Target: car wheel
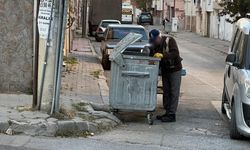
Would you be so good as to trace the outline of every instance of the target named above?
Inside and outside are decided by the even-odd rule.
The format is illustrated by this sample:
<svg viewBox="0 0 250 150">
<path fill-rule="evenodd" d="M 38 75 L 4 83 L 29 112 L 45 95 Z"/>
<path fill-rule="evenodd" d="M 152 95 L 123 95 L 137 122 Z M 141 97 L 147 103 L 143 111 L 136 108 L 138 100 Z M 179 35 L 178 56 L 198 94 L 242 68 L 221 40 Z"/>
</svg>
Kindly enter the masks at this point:
<svg viewBox="0 0 250 150">
<path fill-rule="evenodd" d="M 236 117 L 236 113 L 235 104 L 232 104 L 232 111 L 231 115 L 230 130 L 230 138 L 233 139 L 241 139 L 242 137 L 242 136 L 239 132 L 237 128 Z"/>
<path fill-rule="evenodd" d="M 106 54 L 103 54 L 102 61 L 101 62 L 104 70 L 110 70 L 111 64 L 109 58 L 110 57 Z"/>
<path fill-rule="evenodd" d="M 226 114 L 226 111 L 224 107 L 224 104 L 228 102 L 225 91 L 225 88 L 223 88 L 222 101 L 221 106 L 221 110 L 222 114 Z"/>
</svg>

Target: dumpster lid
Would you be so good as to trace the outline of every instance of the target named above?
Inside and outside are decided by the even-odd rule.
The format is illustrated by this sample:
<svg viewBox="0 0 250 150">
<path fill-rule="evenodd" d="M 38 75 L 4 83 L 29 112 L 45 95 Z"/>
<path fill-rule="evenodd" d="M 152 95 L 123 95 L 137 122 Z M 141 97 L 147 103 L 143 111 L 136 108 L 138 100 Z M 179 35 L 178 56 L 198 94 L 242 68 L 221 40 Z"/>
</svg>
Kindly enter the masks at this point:
<svg viewBox="0 0 250 150">
<path fill-rule="evenodd" d="M 118 43 L 109 57 L 110 59 L 110 61 L 120 62 L 122 60 L 117 60 L 123 57 L 120 55 L 125 51 L 128 46 L 134 43 L 138 40 L 142 38 L 143 36 L 140 34 L 134 33 L 130 33 L 126 36 Z"/>
</svg>

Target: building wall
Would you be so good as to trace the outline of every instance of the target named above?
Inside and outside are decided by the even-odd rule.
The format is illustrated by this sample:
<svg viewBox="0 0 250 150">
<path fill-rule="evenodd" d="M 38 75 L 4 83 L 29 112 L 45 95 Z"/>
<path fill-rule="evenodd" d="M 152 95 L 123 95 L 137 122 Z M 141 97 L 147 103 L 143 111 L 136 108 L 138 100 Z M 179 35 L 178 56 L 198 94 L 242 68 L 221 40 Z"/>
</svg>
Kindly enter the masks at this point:
<svg viewBox="0 0 250 150">
<path fill-rule="evenodd" d="M 221 18 L 220 16 L 219 27 L 219 39 L 224 40 L 231 41 L 232 36 L 233 34 L 233 26 L 234 28 L 233 24 L 227 22 L 226 19 L 227 18 L 230 16 L 222 16 Z"/>
<path fill-rule="evenodd" d="M 217 38 L 223 40 L 230 41 L 232 36 L 233 30 L 233 25 L 227 22 L 226 19 L 230 16 L 219 16 L 219 13 L 223 8 L 219 6 L 219 1 L 217 0 L 200 0 L 200 4 L 196 4 L 196 33 L 203 36 L 207 36 L 213 38 Z"/>
<path fill-rule="evenodd" d="M 152 0 L 152 3 L 151 8 L 155 11 L 153 12 L 154 18 L 154 24 L 156 25 L 160 25 L 162 24 L 163 12 L 164 14 L 163 9 L 163 0 Z"/>
<path fill-rule="evenodd" d="M 196 7 L 193 0 L 185 0 L 184 2 L 184 6 L 185 22 L 185 30 L 189 30 L 193 32 L 197 31 L 196 30 L 196 19 L 197 21 L 196 14 Z"/>
<path fill-rule="evenodd" d="M 184 29 L 185 20 L 184 7 L 184 0 L 175 0 L 175 17 L 179 18 L 178 19 L 178 29 Z M 171 20 L 174 12 L 173 11 L 174 5 L 174 1 L 172 0 L 164 0 L 165 3 L 164 8 L 164 17 L 162 18 L 166 18 L 170 20 Z"/>
<path fill-rule="evenodd" d="M 33 48 L 33 28 L 32 30 L 33 22 L 33 0 L 0 0 L 0 71 L 0 93 L 13 93 L 17 92 L 32 93 L 32 73 L 33 69 L 32 65 L 33 61 L 32 62 Z"/>
</svg>

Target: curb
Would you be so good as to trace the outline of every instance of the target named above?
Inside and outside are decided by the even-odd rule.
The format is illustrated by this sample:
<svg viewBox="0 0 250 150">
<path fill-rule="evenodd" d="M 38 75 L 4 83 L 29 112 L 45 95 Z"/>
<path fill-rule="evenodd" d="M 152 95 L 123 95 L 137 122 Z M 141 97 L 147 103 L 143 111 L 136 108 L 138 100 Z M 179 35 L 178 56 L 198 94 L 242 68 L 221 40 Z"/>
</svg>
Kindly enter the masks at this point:
<svg viewBox="0 0 250 150">
<path fill-rule="evenodd" d="M 104 70 L 100 64 L 99 64 L 101 72 L 101 74 L 99 76 L 98 83 L 100 90 L 100 94 L 104 104 L 107 104 L 105 105 L 109 104 L 109 88 L 107 83 L 107 79 L 104 75 Z M 99 60 L 97 53 L 96 53 L 94 48 L 91 42 L 90 43 L 90 39 L 87 38 L 89 44 L 93 55 Z"/>
<path fill-rule="evenodd" d="M 9 135 L 19 135 L 40 136 L 53 137 L 57 136 L 66 137 L 85 137 L 91 135 L 91 136 L 95 134 L 110 130 L 122 123 L 117 117 L 107 112 L 103 111 L 99 111 L 94 109 L 91 104 L 82 102 L 78 105 L 82 107 L 82 111 L 77 111 L 75 117 L 62 120 L 57 119 L 50 116 L 45 113 L 40 112 L 36 111 L 35 112 L 29 111 L 20 112 L 17 114 L 13 114 L 16 116 L 19 114 L 25 114 L 22 119 L 7 117 L 0 119 L 0 132 Z"/>
</svg>

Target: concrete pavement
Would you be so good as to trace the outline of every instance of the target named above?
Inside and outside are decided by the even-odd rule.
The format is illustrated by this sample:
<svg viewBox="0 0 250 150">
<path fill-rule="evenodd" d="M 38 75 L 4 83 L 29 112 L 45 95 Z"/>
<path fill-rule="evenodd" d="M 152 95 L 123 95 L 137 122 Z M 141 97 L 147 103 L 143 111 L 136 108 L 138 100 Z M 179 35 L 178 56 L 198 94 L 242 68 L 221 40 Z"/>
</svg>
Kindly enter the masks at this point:
<svg viewBox="0 0 250 150">
<path fill-rule="evenodd" d="M 83 101 L 96 103 L 101 104 L 108 104 L 108 89 L 106 79 L 103 74 L 104 72 L 97 57 L 94 52 L 90 43 L 88 39 L 78 38 L 73 41 L 73 51 L 69 55 L 69 57 L 77 59 L 77 64 L 73 65 L 70 71 L 65 71 L 62 80 L 62 85 L 61 98 L 64 105 L 69 106 L 68 102 L 73 102 L 75 103 Z"/>
<path fill-rule="evenodd" d="M 103 74 L 103 70 L 96 55 L 93 51 L 93 49 L 88 39 L 78 38 L 74 40 L 74 51 L 70 53 L 68 58 L 65 58 L 66 66 L 65 71 L 64 69 L 62 77 L 61 100 L 60 98 L 61 107 L 60 112 L 52 115 L 53 116 L 48 115 L 47 112 L 35 111 L 31 108 L 32 96 L 24 95 L 18 94 L 20 95 L 1 94 L 0 97 L 1 102 L 0 109 L 0 133 L 5 133 L 10 135 L 17 134 L 22 134 L 36 136 L 54 136 L 58 135 L 63 136 L 83 136 L 88 135 L 88 133 L 94 133 L 109 129 L 116 126 L 121 122 L 116 117 L 106 112 L 96 110 L 88 103 L 92 103 L 96 105 L 106 105 L 108 102 L 108 88 L 106 80 Z"/>
</svg>

